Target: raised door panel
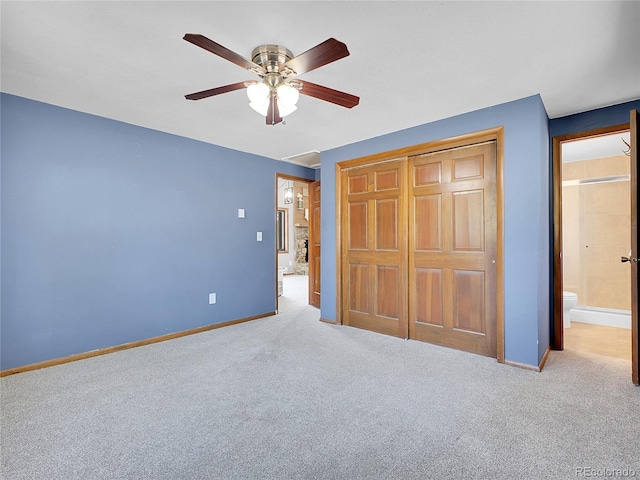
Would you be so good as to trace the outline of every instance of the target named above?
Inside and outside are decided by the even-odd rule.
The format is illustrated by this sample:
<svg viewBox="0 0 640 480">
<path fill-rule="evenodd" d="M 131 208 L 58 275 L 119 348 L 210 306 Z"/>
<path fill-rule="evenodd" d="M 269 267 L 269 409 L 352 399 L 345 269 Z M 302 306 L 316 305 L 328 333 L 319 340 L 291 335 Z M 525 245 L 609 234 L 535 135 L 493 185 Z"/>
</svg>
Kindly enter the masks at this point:
<svg viewBox="0 0 640 480">
<path fill-rule="evenodd" d="M 368 190 L 368 174 L 358 174 L 356 175 L 349 176 L 348 181 L 348 193 L 351 194 L 366 193 Z"/>
<path fill-rule="evenodd" d="M 437 161 L 436 162 L 417 165 L 414 165 L 413 176 L 414 186 L 424 186 L 442 183 L 442 166 L 441 162 Z"/>
<path fill-rule="evenodd" d="M 397 251 L 399 248 L 399 235 L 398 202 L 397 198 L 375 200 L 375 206 L 376 217 L 375 226 L 376 250 L 388 250 Z"/>
<path fill-rule="evenodd" d="M 313 260 L 312 265 L 314 266 L 313 270 L 314 271 L 310 273 L 310 277 L 312 277 L 313 284 L 314 286 L 313 293 L 319 296 L 321 291 L 321 278 L 320 274 L 321 262 L 321 258 L 317 255 Z M 319 304 L 312 303 L 312 305 L 319 307 Z"/>
<path fill-rule="evenodd" d="M 477 155 L 453 160 L 453 171 L 452 180 L 455 181 L 464 180 L 472 178 L 483 178 L 484 170 L 484 155 Z"/>
<path fill-rule="evenodd" d="M 442 194 L 431 194 L 429 195 L 416 196 L 414 199 L 414 209 L 415 213 L 413 221 L 414 221 L 415 235 L 414 241 L 416 250 L 421 251 L 442 251 L 443 246 L 442 237 Z"/>
<path fill-rule="evenodd" d="M 350 312 L 356 312 L 366 314 L 371 314 L 369 297 L 370 293 L 369 282 L 369 265 L 353 264 L 349 266 L 349 286 L 348 303 Z"/>
<path fill-rule="evenodd" d="M 415 321 L 424 324 L 428 324 L 433 326 L 442 327 L 444 323 L 443 310 L 443 275 L 441 269 L 427 268 L 416 268 L 415 273 L 414 298 L 416 298 L 416 306 Z"/>
<path fill-rule="evenodd" d="M 476 190 L 474 191 L 465 191 L 453 192 L 452 205 L 452 222 L 453 230 L 452 234 L 453 242 L 452 249 L 455 251 L 484 251 L 484 226 L 485 222 L 484 213 L 484 190 Z"/>
<path fill-rule="evenodd" d="M 392 266 L 378 265 L 376 269 L 376 303 L 377 301 L 376 315 L 398 320 L 400 319 L 402 306 L 401 297 L 402 292 L 401 285 L 401 278 L 400 267 L 396 266 Z"/>
<path fill-rule="evenodd" d="M 355 202 L 348 205 L 348 221 L 347 225 L 348 233 L 348 245 L 350 250 L 368 250 L 368 202 Z"/>
<path fill-rule="evenodd" d="M 399 169 L 395 169 L 376 171 L 374 174 L 374 191 L 378 192 L 380 191 L 398 189 L 400 185 L 399 184 Z"/>
<path fill-rule="evenodd" d="M 486 329 L 485 324 L 486 320 L 485 315 L 485 283 L 484 272 L 480 271 L 468 271 L 454 270 L 454 289 L 453 294 L 455 299 L 453 317 L 453 328 L 459 330 L 475 333 L 486 334 Z"/>
</svg>

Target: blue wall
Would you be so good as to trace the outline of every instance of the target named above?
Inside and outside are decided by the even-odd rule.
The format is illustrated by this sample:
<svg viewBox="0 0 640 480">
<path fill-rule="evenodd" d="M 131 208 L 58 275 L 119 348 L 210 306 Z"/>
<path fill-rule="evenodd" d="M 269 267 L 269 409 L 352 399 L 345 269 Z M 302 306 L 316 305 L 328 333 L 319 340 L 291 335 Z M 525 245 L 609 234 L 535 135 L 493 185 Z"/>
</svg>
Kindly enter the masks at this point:
<svg viewBox="0 0 640 480">
<path fill-rule="evenodd" d="M 8 95 L 1 94 L 1 253 L 2 257 L 1 370 L 9 368 L 274 311 L 275 307 L 275 172 L 314 178 L 314 170 Z M 208 293 L 217 292 L 217 305 L 208 305 Z M 237 219 L 237 208 L 246 209 L 246 219 Z M 264 242 L 256 242 L 256 231 L 263 231 Z"/>
<path fill-rule="evenodd" d="M 563 117 L 550 120 L 549 124 L 550 136 L 552 138 L 558 136 L 589 131 L 592 130 L 629 123 L 631 109 L 640 110 L 640 100 L 635 100 L 629 102 Z"/>
<path fill-rule="evenodd" d="M 404 130 L 323 152 L 321 166 L 322 194 L 322 286 L 321 315 L 328 320 L 336 320 L 336 189 L 335 166 L 337 162 L 500 126 L 505 127 L 504 155 L 505 339 L 505 360 L 537 366 L 549 344 L 549 237 L 549 147 L 548 116 L 538 95 Z"/>
<path fill-rule="evenodd" d="M 628 122 L 629 109 L 640 109 L 640 100 L 548 121 L 540 96 L 534 96 L 322 152 L 322 170 L 313 170 L 4 94 L 1 95 L 1 148 L 1 370 L 22 365 L 273 311 L 275 307 L 274 185 L 276 172 L 322 180 L 323 197 L 322 218 L 322 317 L 336 320 L 336 270 L 335 163 L 341 161 L 499 126 L 505 126 L 505 356 L 508 360 L 537 366 L 549 343 L 550 307 L 549 138 Z M 218 293 L 218 304 L 210 306 L 207 301 L 208 292 Z M 246 208 L 246 219 L 237 219 L 237 208 Z M 264 232 L 264 242 L 255 242 L 255 231 Z"/>
<path fill-rule="evenodd" d="M 542 166 L 542 170 L 539 173 L 540 202 L 538 212 L 538 249 L 537 253 L 538 269 L 541 275 L 537 283 L 538 307 L 538 365 L 550 346 L 553 315 L 552 307 L 553 299 L 552 285 L 553 273 L 552 264 L 548 264 L 551 257 L 553 241 L 552 236 L 552 193 L 551 182 L 552 162 L 550 154 L 549 121 L 547 114 L 541 111 L 539 118 L 540 124 L 538 146 L 538 155 L 547 158 L 547 164 Z M 542 272 L 549 272 L 543 277 Z"/>
</svg>

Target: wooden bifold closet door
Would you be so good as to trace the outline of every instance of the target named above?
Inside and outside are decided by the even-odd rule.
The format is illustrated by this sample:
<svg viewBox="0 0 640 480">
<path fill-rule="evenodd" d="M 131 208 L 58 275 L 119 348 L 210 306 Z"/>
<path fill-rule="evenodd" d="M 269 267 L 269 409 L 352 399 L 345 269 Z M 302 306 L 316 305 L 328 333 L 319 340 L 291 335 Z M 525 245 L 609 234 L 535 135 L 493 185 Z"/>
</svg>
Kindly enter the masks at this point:
<svg viewBox="0 0 640 480">
<path fill-rule="evenodd" d="M 496 176 L 496 151 L 495 142 L 443 151 L 410 158 L 409 207 L 409 337 L 496 358 L 497 233 Z"/>
<path fill-rule="evenodd" d="M 489 142 L 344 169 L 341 174 L 342 248 L 343 324 L 406 338 L 412 338 L 496 358 L 497 251 L 496 141 Z"/>
<path fill-rule="evenodd" d="M 343 171 L 341 189 L 345 198 L 342 204 L 342 244 L 345 255 L 342 274 L 342 284 L 347 286 L 343 299 L 343 312 L 347 313 L 344 319 L 345 324 L 405 338 L 407 334 L 407 309 L 406 286 L 407 282 L 406 199 L 406 160 L 401 159 Z"/>
</svg>

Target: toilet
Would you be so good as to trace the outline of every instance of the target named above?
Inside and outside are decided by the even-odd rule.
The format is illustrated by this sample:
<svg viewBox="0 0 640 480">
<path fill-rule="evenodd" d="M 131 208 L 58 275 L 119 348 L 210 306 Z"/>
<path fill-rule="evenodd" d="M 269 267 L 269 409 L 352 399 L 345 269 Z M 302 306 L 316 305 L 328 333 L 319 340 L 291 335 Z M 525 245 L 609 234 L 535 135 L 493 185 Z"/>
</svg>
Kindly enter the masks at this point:
<svg viewBox="0 0 640 480">
<path fill-rule="evenodd" d="M 577 304 L 578 297 L 575 293 L 568 291 L 563 291 L 563 324 L 564 328 L 571 328 L 571 323 L 570 312 L 573 307 Z"/>
</svg>

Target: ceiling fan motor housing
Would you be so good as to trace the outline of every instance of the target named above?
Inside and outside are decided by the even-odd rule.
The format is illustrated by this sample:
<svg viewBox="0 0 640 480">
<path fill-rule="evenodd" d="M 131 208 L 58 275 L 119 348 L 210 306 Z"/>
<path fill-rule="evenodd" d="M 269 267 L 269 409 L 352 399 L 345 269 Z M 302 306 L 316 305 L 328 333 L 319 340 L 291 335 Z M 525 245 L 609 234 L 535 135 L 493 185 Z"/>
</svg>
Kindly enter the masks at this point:
<svg viewBox="0 0 640 480">
<path fill-rule="evenodd" d="M 268 44 L 256 47 L 252 52 L 252 61 L 265 69 L 268 78 L 270 74 L 275 73 L 285 78 L 296 74 L 292 70 L 284 66 L 286 62 L 293 58 L 292 52 L 284 47 L 277 45 Z"/>
</svg>

